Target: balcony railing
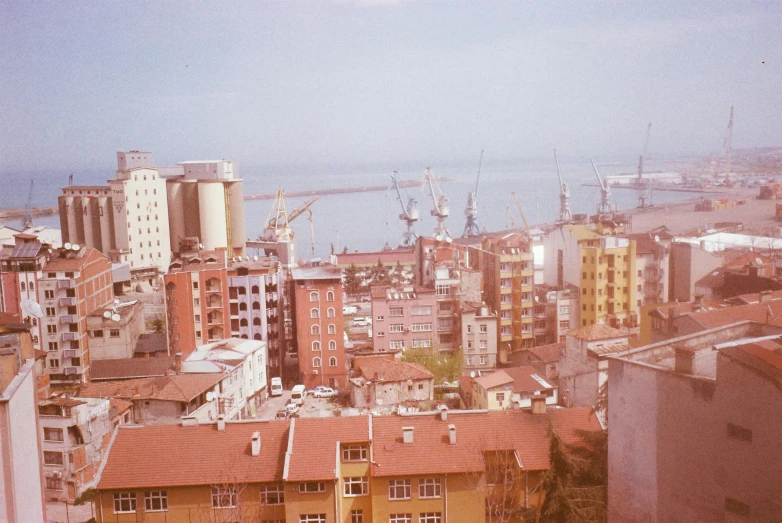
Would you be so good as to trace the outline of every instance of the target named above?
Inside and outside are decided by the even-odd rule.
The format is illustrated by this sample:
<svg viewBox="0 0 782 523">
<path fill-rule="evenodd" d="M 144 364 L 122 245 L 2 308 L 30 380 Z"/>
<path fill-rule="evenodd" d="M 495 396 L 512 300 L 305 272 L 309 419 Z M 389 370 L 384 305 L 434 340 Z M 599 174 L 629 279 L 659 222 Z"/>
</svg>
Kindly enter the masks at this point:
<svg viewBox="0 0 782 523">
<path fill-rule="evenodd" d="M 59 323 L 63 324 L 74 323 L 78 322 L 78 317 L 75 315 L 63 315 L 65 316 L 60 316 L 59 321 Z"/>
<path fill-rule="evenodd" d="M 73 306 L 77 305 L 77 298 L 73 297 L 63 297 L 59 298 L 59 305 L 62 306 Z"/>
<path fill-rule="evenodd" d="M 63 289 L 72 289 L 76 287 L 76 284 L 74 280 L 69 279 L 67 280 L 58 280 L 57 285 L 58 288 Z"/>
<path fill-rule="evenodd" d="M 62 334 L 62 339 L 65 341 L 74 341 L 79 340 L 83 337 L 83 333 L 79 332 L 66 332 Z"/>
<path fill-rule="evenodd" d="M 74 350 L 68 349 L 63 351 L 63 357 L 68 358 L 76 358 L 81 356 L 81 351 L 79 350 Z"/>
</svg>

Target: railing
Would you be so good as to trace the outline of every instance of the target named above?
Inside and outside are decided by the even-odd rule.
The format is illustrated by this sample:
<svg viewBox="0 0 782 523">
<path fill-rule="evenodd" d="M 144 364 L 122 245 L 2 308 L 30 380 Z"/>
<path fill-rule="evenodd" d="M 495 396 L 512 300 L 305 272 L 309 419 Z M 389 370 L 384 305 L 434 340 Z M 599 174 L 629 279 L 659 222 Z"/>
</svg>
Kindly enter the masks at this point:
<svg viewBox="0 0 782 523">
<path fill-rule="evenodd" d="M 72 289 L 76 287 L 76 284 L 74 280 L 69 279 L 67 280 L 58 280 L 57 285 L 58 288 L 63 289 Z"/>
<path fill-rule="evenodd" d="M 59 298 L 59 305 L 62 306 L 73 306 L 77 305 L 77 298 L 73 297 L 63 297 Z"/>
<path fill-rule="evenodd" d="M 74 341 L 79 340 L 83 337 L 83 333 L 79 332 L 66 332 L 62 334 L 62 339 L 65 341 Z"/>
</svg>

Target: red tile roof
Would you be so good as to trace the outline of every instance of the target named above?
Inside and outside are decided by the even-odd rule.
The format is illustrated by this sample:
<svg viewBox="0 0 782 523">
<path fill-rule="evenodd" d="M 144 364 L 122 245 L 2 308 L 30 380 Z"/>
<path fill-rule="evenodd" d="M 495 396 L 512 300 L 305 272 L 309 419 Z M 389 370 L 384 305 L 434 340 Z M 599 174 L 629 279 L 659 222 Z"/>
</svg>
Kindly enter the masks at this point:
<svg viewBox="0 0 782 523">
<path fill-rule="evenodd" d="M 367 416 L 339 418 L 303 418 L 295 419 L 291 426 L 293 434 L 292 446 L 288 448 L 291 453 L 288 466 L 287 481 L 301 481 L 332 480 L 336 478 L 337 443 L 354 443 L 369 442 L 369 421 Z"/>
<path fill-rule="evenodd" d="M 484 389 L 487 390 L 504 385 L 511 385 L 514 381 L 512 377 L 502 370 L 496 370 L 498 371 L 483 375 L 474 379 L 474 382 Z"/>
<path fill-rule="evenodd" d="M 746 320 L 755 321 L 761 323 L 768 323 L 782 327 L 782 301 L 771 301 L 771 302 L 742 305 L 688 314 L 688 316 L 700 324 L 707 329 L 714 328 Z M 769 317 L 769 308 L 772 314 Z"/>
<path fill-rule="evenodd" d="M 209 391 L 226 376 L 220 373 L 206 373 L 204 374 L 185 374 L 135 379 L 94 382 L 84 385 L 79 391 L 79 397 L 108 398 L 114 397 L 131 400 L 152 399 L 164 401 L 171 401 L 188 402 L 203 393 Z"/>
<path fill-rule="evenodd" d="M 225 431 L 218 431 L 215 424 L 186 427 L 179 425 L 149 426 L 120 426 L 112 443 L 97 486 L 99 490 L 222 484 L 238 482 L 247 483 L 281 481 L 284 459 L 288 439 L 289 421 L 273 421 L 268 422 L 226 422 Z M 259 456 L 251 456 L 251 435 L 256 431 L 261 433 L 261 450 Z"/>
<path fill-rule="evenodd" d="M 413 363 L 393 360 L 383 356 L 376 357 L 364 357 L 355 359 L 355 366 L 367 380 L 373 380 L 376 373 L 380 382 L 397 382 L 411 380 L 422 380 L 433 379 L 434 375 L 421 365 Z"/>
<path fill-rule="evenodd" d="M 537 370 L 529 366 L 521 366 L 506 368 L 503 370 L 514 380 L 513 392 L 525 392 L 541 390 L 548 388 L 536 380 L 532 375 L 536 375 L 548 383 L 543 377 L 537 374 Z"/>
<path fill-rule="evenodd" d="M 546 363 L 554 363 L 560 361 L 562 350 L 564 349 L 565 343 L 555 343 L 553 344 L 543 345 L 527 349 L 528 352 L 534 355 L 540 360 Z"/>
<path fill-rule="evenodd" d="M 569 331 L 567 335 L 583 340 L 588 341 L 625 337 L 628 335 L 619 330 L 604 324 L 595 324 L 593 325 Z"/>
</svg>

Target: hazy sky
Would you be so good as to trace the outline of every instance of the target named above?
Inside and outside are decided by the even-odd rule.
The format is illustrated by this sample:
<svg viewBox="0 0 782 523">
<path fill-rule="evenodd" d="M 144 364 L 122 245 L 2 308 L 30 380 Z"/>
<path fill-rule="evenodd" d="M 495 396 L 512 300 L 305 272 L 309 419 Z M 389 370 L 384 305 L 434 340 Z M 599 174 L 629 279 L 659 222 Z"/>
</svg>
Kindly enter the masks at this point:
<svg viewBox="0 0 782 523">
<path fill-rule="evenodd" d="M 241 164 L 422 162 L 474 161 L 482 147 L 494 158 L 550 157 L 553 146 L 569 156 L 639 154 L 648 122 L 653 122 L 649 154 L 707 153 L 720 147 L 731 105 L 735 105 L 734 147 L 782 145 L 782 4 L 778 2 L 584 2 L 400 1 L 144 2 L 39 2 L 4 0 L 0 8 L 0 170 L 114 168 L 116 150 L 135 148 L 153 151 L 159 165 L 190 159 L 232 158 Z"/>
</svg>

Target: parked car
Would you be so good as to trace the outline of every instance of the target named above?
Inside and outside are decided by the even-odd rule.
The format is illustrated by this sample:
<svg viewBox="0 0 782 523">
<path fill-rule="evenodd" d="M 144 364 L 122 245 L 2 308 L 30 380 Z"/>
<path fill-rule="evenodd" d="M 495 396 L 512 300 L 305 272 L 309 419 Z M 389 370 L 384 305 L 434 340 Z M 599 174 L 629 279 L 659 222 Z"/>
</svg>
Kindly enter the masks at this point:
<svg viewBox="0 0 782 523">
<path fill-rule="evenodd" d="M 362 317 L 360 316 L 353 319 L 351 324 L 354 326 L 367 326 L 371 324 L 372 322 L 371 318 L 367 317 Z"/>
<path fill-rule="evenodd" d="M 289 416 L 288 411 L 285 409 L 281 409 L 276 413 L 275 418 L 277 420 L 283 420 L 288 418 Z"/>
<path fill-rule="evenodd" d="M 285 410 L 288 416 L 289 417 L 294 414 L 298 412 L 300 406 L 294 403 L 290 403 L 286 406 Z"/>
<path fill-rule="evenodd" d="M 309 392 L 310 395 L 317 398 L 325 398 L 332 397 L 337 395 L 336 391 L 329 387 L 323 386 L 319 386 Z"/>
</svg>

